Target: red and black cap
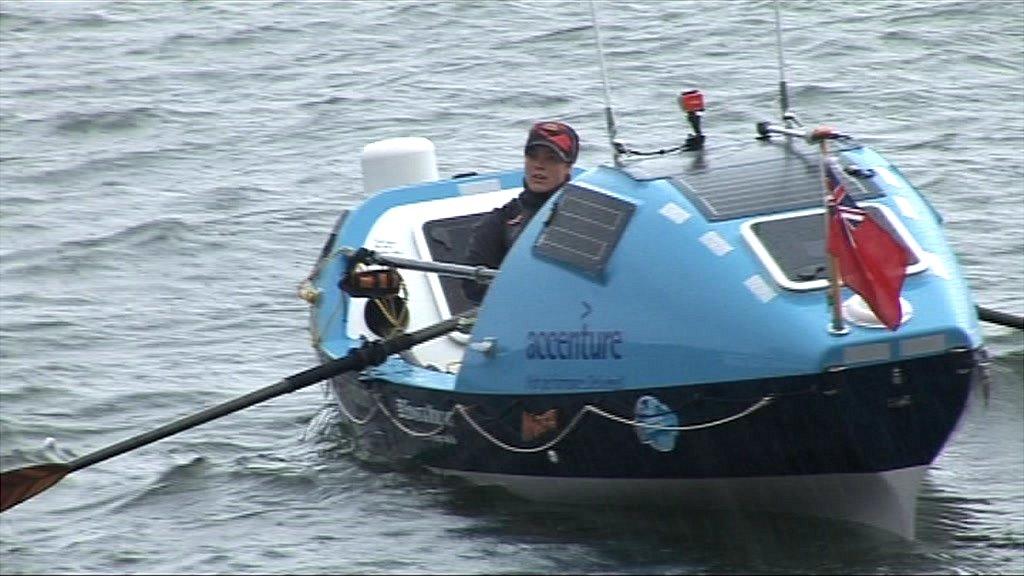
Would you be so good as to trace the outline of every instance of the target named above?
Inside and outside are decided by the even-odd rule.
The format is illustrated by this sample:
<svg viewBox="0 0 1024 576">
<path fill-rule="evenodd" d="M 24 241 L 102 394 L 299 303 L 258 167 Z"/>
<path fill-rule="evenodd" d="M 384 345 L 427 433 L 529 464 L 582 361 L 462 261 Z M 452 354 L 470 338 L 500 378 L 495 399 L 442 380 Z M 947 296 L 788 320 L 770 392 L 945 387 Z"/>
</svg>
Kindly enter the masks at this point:
<svg viewBox="0 0 1024 576">
<path fill-rule="evenodd" d="M 555 121 L 545 121 L 534 124 L 531 129 L 524 149 L 527 153 L 532 146 L 545 146 L 553 150 L 564 162 L 572 164 L 576 161 L 579 150 L 579 138 L 574 129 L 564 123 Z"/>
</svg>

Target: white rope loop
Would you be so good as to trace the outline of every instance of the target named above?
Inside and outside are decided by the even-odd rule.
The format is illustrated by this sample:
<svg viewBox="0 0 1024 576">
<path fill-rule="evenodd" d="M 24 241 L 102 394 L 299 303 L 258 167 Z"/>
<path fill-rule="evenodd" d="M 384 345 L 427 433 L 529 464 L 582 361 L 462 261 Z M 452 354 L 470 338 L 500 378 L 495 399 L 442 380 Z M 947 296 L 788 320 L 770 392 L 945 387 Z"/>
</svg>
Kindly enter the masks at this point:
<svg viewBox="0 0 1024 576">
<path fill-rule="evenodd" d="M 547 443 L 541 446 L 529 448 L 517 447 L 506 443 L 496 438 L 485 430 L 469 415 L 467 407 L 456 403 L 455 408 L 466 421 L 482 436 L 493 444 L 507 451 L 518 453 L 535 453 L 547 450 L 558 444 L 561 440 L 574 430 L 578 423 L 586 413 L 585 408 L 580 410 L 563 430 L 553 439 Z"/>
<path fill-rule="evenodd" d="M 636 427 L 658 430 L 671 431 L 691 431 L 718 426 L 744 417 L 770 404 L 773 400 L 773 396 L 765 396 L 757 402 L 746 409 L 738 413 L 718 420 L 697 424 L 682 426 L 668 426 L 651 424 L 635 420 L 629 420 L 619 416 L 604 411 L 592 405 L 587 405 L 582 409 L 591 411 L 611 420 L 624 424 Z"/>
<path fill-rule="evenodd" d="M 397 428 L 411 436 L 424 438 L 436 435 L 440 433 L 446 429 L 450 423 L 454 414 L 454 410 L 449 412 L 442 423 L 436 429 L 426 432 L 421 432 L 410 429 L 403 424 L 390 413 L 378 395 L 375 395 L 376 404 L 379 408 Z"/>
<path fill-rule="evenodd" d="M 359 425 L 363 425 L 371 420 L 379 409 L 399 430 L 413 437 L 425 438 L 439 434 L 446 430 L 457 413 L 481 436 L 496 446 L 510 452 L 527 454 L 546 451 L 557 445 L 576 428 L 587 413 L 592 413 L 618 423 L 636 428 L 656 430 L 685 432 L 715 427 L 743 418 L 771 404 L 774 400 L 773 395 L 764 396 L 752 405 L 737 413 L 723 418 L 707 422 L 682 426 L 668 426 L 649 423 L 623 417 L 606 411 L 590 404 L 584 405 L 574 416 L 558 435 L 543 445 L 534 447 L 522 447 L 509 444 L 495 437 L 474 420 L 469 411 L 469 407 L 457 402 L 448 413 L 443 422 L 431 431 L 416 431 L 406 426 L 388 410 L 379 395 L 374 395 L 376 404 L 363 419 L 356 419 L 345 408 L 342 400 L 338 402 L 342 411 L 349 420 Z"/>
<path fill-rule="evenodd" d="M 352 422 L 358 425 L 363 425 L 369 422 L 375 415 L 378 409 L 379 402 L 375 405 L 371 407 L 366 416 L 362 419 L 358 419 L 353 416 L 344 405 L 344 402 L 339 398 L 337 403 L 342 413 Z"/>
</svg>

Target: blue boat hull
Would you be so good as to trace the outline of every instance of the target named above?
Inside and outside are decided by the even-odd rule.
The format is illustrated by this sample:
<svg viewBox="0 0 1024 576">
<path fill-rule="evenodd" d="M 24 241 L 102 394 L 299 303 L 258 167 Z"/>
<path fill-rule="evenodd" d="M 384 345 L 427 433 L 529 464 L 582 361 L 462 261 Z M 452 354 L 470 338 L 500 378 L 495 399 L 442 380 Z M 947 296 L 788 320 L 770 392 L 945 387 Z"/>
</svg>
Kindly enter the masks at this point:
<svg viewBox="0 0 1024 576">
<path fill-rule="evenodd" d="M 354 454 L 367 461 L 419 466 L 479 483 L 500 485 L 529 498 L 562 502 L 630 503 L 649 499 L 653 504 L 775 510 L 853 520 L 912 537 L 918 482 L 958 425 L 982 359 L 982 335 L 965 280 L 941 232 L 941 218 L 893 165 L 869 148 L 850 142 L 837 149 L 849 188 L 904 247 L 908 258 L 900 299 L 899 330 L 887 331 L 848 288 L 829 289 L 819 158 L 789 143 L 761 141 L 698 155 L 696 162 L 674 157 L 620 167 L 602 166 L 581 172 L 536 214 L 509 250 L 476 313 L 470 330 L 418 346 L 376 368 L 336 378 L 330 385 L 352 430 Z M 469 221 L 517 194 L 522 174 L 505 172 L 385 189 L 339 220 L 306 285 L 314 346 L 324 360 L 340 357 L 369 335 L 384 336 L 372 313 L 387 306 L 350 297 L 337 286 L 348 270 L 344 247 L 363 246 L 395 257 L 458 264 L 468 239 Z M 456 280 L 415 271 L 405 273 L 410 329 L 418 329 L 466 310 Z M 829 330 L 831 314 L 843 316 L 843 329 Z"/>
</svg>

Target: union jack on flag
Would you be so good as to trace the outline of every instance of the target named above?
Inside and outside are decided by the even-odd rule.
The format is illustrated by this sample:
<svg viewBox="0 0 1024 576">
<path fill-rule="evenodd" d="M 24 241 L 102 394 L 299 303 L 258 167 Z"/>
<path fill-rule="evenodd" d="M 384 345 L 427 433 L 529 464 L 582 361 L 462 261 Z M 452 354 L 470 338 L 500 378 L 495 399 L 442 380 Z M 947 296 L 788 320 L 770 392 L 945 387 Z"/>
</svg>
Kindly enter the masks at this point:
<svg viewBox="0 0 1024 576">
<path fill-rule="evenodd" d="M 904 282 L 909 253 L 902 243 L 875 221 L 869 213 L 859 207 L 847 191 L 841 176 L 842 172 L 834 158 L 829 158 L 826 167 L 830 211 L 827 241 L 827 251 L 838 259 L 840 277 L 845 285 L 861 296 L 877 317 L 887 328 L 894 331 L 899 327 L 902 317 L 900 294 Z"/>
</svg>

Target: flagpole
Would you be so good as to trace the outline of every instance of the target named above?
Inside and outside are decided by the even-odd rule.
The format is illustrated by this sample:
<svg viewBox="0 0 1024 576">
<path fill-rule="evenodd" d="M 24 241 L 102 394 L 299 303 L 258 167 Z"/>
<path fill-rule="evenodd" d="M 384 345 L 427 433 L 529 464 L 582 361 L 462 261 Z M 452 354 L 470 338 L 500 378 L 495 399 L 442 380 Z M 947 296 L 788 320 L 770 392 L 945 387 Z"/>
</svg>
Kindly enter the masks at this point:
<svg viewBox="0 0 1024 576">
<path fill-rule="evenodd" d="M 828 144 L 828 139 L 834 132 L 830 127 L 820 126 L 812 131 L 811 138 L 819 141 L 821 161 L 821 175 L 824 193 L 825 210 L 824 214 L 825 234 L 825 251 L 829 280 L 828 300 L 831 310 L 831 320 L 829 324 L 829 333 L 835 336 L 846 335 L 850 330 L 844 323 L 842 313 L 840 277 L 840 268 L 838 257 L 832 254 L 828 248 L 828 242 L 829 234 L 836 210 L 833 192 L 830 188 L 827 172 Z"/>
</svg>

